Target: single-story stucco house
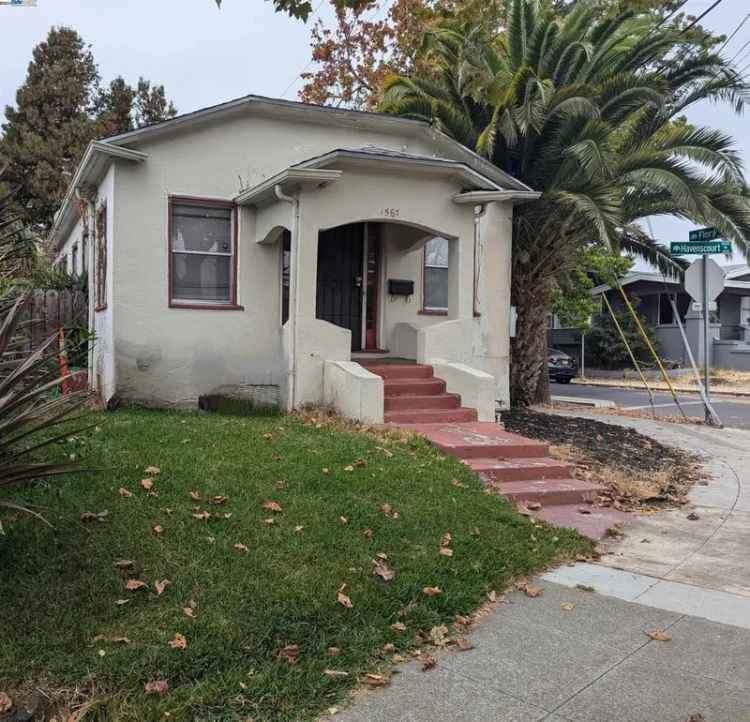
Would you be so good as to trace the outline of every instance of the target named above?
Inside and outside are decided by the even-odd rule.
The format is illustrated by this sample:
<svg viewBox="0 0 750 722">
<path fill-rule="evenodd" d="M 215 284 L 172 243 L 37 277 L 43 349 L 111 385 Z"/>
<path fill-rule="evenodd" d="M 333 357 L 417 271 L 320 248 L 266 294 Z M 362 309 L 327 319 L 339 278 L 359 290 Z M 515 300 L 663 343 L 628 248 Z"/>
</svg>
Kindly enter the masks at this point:
<svg viewBox="0 0 750 722">
<path fill-rule="evenodd" d="M 638 312 L 652 325 L 662 358 L 675 361 L 685 366 L 689 364 L 689 358 L 678 326 L 676 322 L 670 296 L 674 298 L 680 318 L 696 362 L 702 366 L 704 357 L 703 316 L 702 311 L 693 307 L 693 302 L 679 279 L 656 272 L 638 271 L 629 273 L 621 281 L 621 286 L 630 299 L 638 302 Z M 716 300 L 716 307 L 710 311 L 711 364 L 715 367 L 750 371 L 750 267 L 745 264 L 725 266 L 725 287 Z M 548 334 L 549 345 L 580 353 L 580 332 L 553 325 Z M 614 310 L 626 313 L 625 303 L 619 290 L 603 283 L 591 290 L 592 296 L 599 297 L 605 293 Z"/>
<path fill-rule="evenodd" d="M 306 403 L 331 403 L 347 415 L 380 422 L 396 409 L 416 409 L 428 421 L 440 411 L 472 410 L 472 418 L 493 419 L 496 404 L 508 404 L 512 205 L 539 197 L 534 191 L 427 124 L 411 120 L 252 96 L 248 96 L 90 144 L 76 172 L 51 232 L 58 261 L 74 271 L 90 270 L 90 325 L 96 336 L 89 358 L 89 382 L 105 403 L 116 397 L 155 405 L 188 406 L 218 390 L 230 390 L 262 403 L 272 400 L 289 410 Z M 435 399 L 384 401 L 383 375 L 415 380 L 402 394 Z M 392 375 L 377 371 L 395 358 L 428 366 L 411 375 L 396 363 Z"/>
</svg>

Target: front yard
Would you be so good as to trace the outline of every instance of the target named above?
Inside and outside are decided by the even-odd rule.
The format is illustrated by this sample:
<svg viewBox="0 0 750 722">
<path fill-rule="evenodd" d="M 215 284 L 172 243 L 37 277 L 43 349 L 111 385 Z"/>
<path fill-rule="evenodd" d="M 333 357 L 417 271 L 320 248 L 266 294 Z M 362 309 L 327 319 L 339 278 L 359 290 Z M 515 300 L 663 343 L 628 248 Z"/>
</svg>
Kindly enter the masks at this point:
<svg viewBox="0 0 750 722">
<path fill-rule="evenodd" d="M 98 471 L 35 487 L 17 497 L 45 507 L 54 530 L 28 517 L 5 516 L 0 544 L 0 611 L 3 619 L 0 648 L 0 691 L 21 700 L 40 688 L 48 715 L 78 709 L 77 721 L 305 720 L 339 703 L 365 673 L 386 673 L 394 653 L 407 654 L 416 647 L 416 635 L 474 610 L 486 595 L 563 557 L 588 552 L 590 545 L 572 532 L 533 524 L 501 499 L 485 494 L 477 477 L 456 460 L 446 458 L 419 438 L 386 438 L 289 417 L 250 418 L 128 409 L 95 416 L 96 430 L 62 443 L 51 454 L 73 454 Z M 166 694 L 145 694 L 145 684 L 167 682 Z"/>
</svg>

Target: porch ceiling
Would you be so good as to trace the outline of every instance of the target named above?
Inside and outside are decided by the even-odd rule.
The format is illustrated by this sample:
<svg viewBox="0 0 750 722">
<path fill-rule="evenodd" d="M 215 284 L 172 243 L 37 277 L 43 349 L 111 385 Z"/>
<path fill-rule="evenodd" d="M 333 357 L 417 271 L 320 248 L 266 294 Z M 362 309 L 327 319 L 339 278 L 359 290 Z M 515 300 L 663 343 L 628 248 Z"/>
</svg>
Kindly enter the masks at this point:
<svg viewBox="0 0 750 722">
<path fill-rule="evenodd" d="M 276 185 L 283 186 L 285 193 L 294 193 L 307 187 L 321 187 L 338 180 L 342 175 L 342 171 L 336 170 L 289 168 L 244 191 L 234 198 L 234 202 L 239 205 L 249 205 L 260 207 L 276 201 L 275 190 Z"/>
</svg>

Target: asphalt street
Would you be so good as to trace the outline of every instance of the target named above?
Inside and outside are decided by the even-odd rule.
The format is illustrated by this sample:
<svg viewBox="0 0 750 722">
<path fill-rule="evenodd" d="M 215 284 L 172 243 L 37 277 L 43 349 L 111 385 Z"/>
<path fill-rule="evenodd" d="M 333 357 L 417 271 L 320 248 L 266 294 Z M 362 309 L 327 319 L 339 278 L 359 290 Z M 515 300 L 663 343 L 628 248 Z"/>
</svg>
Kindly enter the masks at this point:
<svg viewBox="0 0 750 722">
<path fill-rule="evenodd" d="M 619 408 L 626 410 L 643 410 L 649 413 L 651 406 L 648 393 L 644 390 L 623 389 L 573 383 L 566 385 L 552 382 L 551 387 L 551 395 L 614 401 Z M 750 429 L 750 397 L 735 397 L 715 394 L 711 399 L 715 409 L 725 426 L 729 427 Z M 679 410 L 668 392 L 654 392 L 654 409 L 658 417 L 665 417 L 679 415 Z M 678 399 L 687 416 L 703 416 L 703 406 L 698 393 L 678 393 Z"/>
</svg>

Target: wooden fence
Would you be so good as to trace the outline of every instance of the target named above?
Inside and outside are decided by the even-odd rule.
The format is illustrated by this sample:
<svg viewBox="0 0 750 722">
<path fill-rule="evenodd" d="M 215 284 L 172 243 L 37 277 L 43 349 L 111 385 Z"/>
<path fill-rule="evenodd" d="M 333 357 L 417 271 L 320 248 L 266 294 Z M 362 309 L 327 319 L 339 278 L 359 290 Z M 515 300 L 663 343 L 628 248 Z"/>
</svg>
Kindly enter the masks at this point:
<svg viewBox="0 0 750 722">
<path fill-rule="evenodd" d="M 57 333 L 59 328 L 88 327 L 88 305 L 86 293 L 79 290 L 48 290 L 38 289 L 30 293 L 30 301 L 26 305 L 21 316 L 21 321 L 28 343 L 26 351 L 35 349 L 52 334 Z"/>
</svg>

